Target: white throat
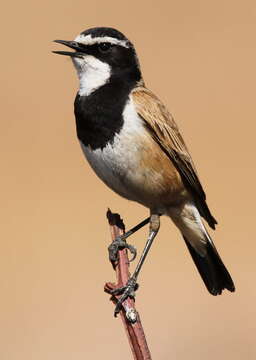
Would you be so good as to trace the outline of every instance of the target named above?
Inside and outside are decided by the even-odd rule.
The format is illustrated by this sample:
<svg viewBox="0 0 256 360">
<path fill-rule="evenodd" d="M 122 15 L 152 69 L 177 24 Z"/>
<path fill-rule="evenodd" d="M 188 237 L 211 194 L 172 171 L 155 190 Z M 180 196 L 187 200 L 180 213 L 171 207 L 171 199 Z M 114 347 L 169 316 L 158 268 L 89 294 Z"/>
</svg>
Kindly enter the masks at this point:
<svg viewBox="0 0 256 360">
<path fill-rule="evenodd" d="M 72 58 L 75 68 L 76 68 L 80 84 L 79 93 L 80 96 L 87 96 L 94 92 L 95 90 L 104 85 L 109 81 L 111 74 L 111 70 L 110 66 L 106 63 L 99 60 L 91 55 L 86 55 L 82 58 Z"/>
</svg>

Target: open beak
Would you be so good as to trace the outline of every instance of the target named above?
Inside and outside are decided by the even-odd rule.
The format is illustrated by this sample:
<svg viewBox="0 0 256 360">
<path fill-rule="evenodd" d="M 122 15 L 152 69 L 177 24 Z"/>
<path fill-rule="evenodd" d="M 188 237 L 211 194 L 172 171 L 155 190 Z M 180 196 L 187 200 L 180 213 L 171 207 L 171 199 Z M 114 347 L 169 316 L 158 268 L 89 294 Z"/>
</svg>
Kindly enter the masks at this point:
<svg viewBox="0 0 256 360">
<path fill-rule="evenodd" d="M 84 53 L 82 46 L 78 43 L 74 41 L 58 40 L 54 40 L 54 42 L 62 44 L 76 51 L 77 52 L 63 51 L 51 51 L 56 54 L 69 56 L 72 57 L 82 58 L 82 57 Z"/>
</svg>

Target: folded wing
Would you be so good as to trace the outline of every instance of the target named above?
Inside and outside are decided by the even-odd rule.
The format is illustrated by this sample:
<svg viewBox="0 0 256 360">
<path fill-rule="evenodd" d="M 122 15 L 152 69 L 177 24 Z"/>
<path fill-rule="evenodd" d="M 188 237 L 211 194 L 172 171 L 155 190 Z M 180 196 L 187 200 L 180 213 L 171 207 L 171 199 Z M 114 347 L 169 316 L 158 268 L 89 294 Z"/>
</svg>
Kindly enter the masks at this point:
<svg viewBox="0 0 256 360">
<path fill-rule="evenodd" d="M 178 170 L 186 187 L 194 198 L 195 204 L 198 209 L 200 214 L 208 223 L 210 227 L 214 229 L 217 222 L 212 215 L 206 203 L 206 196 L 199 179 L 194 164 L 178 128 L 173 118 L 161 101 L 149 90 L 144 87 L 138 87 L 133 90 L 132 95 L 137 111 L 140 116 L 144 121 L 147 128 L 151 134 L 153 139 L 155 140 L 170 159 Z"/>
</svg>

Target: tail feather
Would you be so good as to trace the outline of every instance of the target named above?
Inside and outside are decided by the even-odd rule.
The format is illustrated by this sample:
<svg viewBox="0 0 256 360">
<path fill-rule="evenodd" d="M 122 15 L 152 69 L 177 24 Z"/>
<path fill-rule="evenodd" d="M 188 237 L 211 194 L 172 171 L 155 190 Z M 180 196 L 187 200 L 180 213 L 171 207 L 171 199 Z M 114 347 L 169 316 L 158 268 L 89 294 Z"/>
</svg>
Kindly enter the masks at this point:
<svg viewBox="0 0 256 360">
<path fill-rule="evenodd" d="M 208 240 L 206 246 L 206 254 L 203 256 L 198 254 L 192 245 L 191 245 L 184 235 L 183 237 L 184 239 L 189 251 L 198 270 L 209 292 L 213 295 L 220 295 L 224 289 L 234 292 L 235 288 L 233 281 L 228 271 L 222 261 L 213 243 Z"/>
</svg>

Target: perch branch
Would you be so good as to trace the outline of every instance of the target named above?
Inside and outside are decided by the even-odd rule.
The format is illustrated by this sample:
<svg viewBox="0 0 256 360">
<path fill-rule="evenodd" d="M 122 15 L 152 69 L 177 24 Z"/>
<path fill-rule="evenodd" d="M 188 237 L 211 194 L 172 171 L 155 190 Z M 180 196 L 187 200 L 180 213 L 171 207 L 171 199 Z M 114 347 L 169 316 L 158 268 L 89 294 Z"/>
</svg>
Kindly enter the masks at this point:
<svg viewBox="0 0 256 360">
<path fill-rule="evenodd" d="M 120 313 L 126 332 L 133 355 L 135 360 L 152 360 L 146 340 L 144 332 L 139 315 L 139 314 L 135 308 L 135 304 L 134 299 L 129 298 L 124 301 L 122 309 Z M 118 251 L 119 257 L 119 261 L 111 263 L 116 273 L 117 280 L 117 284 L 109 283 L 105 283 L 104 291 L 112 295 L 111 300 L 115 305 L 119 296 L 111 294 L 111 290 L 125 286 L 130 277 L 129 268 L 129 262 L 126 248 Z M 117 236 L 124 234 L 125 228 L 124 224 L 119 214 L 113 213 L 108 209 L 107 216 L 110 227 L 112 241 L 114 241 Z"/>
</svg>

